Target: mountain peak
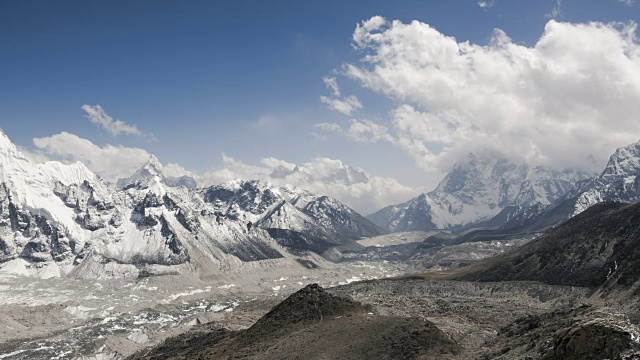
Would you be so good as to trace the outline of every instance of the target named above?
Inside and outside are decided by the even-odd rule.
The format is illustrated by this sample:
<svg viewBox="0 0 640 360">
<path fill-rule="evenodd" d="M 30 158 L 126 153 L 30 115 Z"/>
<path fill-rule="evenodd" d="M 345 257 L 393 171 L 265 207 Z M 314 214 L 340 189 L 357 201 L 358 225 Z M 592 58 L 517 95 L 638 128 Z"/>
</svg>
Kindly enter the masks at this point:
<svg viewBox="0 0 640 360">
<path fill-rule="evenodd" d="M 456 163 L 448 174 L 444 177 L 435 190 L 396 206 L 388 207 L 370 215 L 370 219 L 374 219 L 377 224 L 389 230 L 398 231 L 445 229 L 471 225 L 492 218 L 509 206 L 529 207 L 539 203 L 549 205 L 572 189 L 575 183 L 589 175 L 575 171 L 558 171 L 542 166 L 531 166 L 525 162 L 517 163 L 508 159 L 482 154 L 470 153 L 467 157 Z"/>
<path fill-rule="evenodd" d="M 631 175 L 636 176 L 640 171 L 640 140 L 639 142 L 630 144 L 619 148 L 610 157 L 607 165 L 600 177 L 617 176 L 621 176 L 623 177 Z"/>
<path fill-rule="evenodd" d="M 1 128 L 0 129 L 0 149 L 10 149 L 14 151 L 16 151 L 16 147 L 11 141 Z"/>
<path fill-rule="evenodd" d="M 164 180 L 163 170 L 163 166 L 155 155 L 151 155 L 145 164 L 139 169 L 131 176 L 127 178 L 122 178 L 117 181 L 117 187 L 123 188 L 129 185 L 137 183 L 146 182 L 153 180 L 157 177 Z"/>
<path fill-rule="evenodd" d="M 149 159 L 147 161 L 143 166 L 142 168 L 151 174 L 156 175 L 162 175 L 163 171 L 163 166 L 159 160 L 155 155 L 151 155 Z"/>
</svg>

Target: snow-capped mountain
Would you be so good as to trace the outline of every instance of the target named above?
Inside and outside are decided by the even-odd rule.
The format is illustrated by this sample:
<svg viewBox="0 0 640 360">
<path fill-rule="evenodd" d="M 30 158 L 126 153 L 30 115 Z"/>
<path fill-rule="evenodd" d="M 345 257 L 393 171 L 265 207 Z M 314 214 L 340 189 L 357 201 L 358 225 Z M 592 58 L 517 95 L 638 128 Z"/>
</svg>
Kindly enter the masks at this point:
<svg viewBox="0 0 640 360">
<path fill-rule="evenodd" d="M 305 250 L 322 251 L 327 247 L 314 241 L 336 244 L 366 236 L 377 235 L 380 229 L 335 199 L 315 195 L 293 186 L 275 187 L 256 181 L 234 181 L 204 189 L 197 189 L 193 179 L 168 177 L 164 174 L 162 164 L 154 157 L 132 176 L 113 185 L 101 179 L 80 163 L 67 165 L 56 162 L 35 164 L 21 154 L 4 133 L 0 134 L 0 270 L 41 276 L 108 277 L 186 271 L 194 272 L 202 276 L 241 271 L 250 262 L 254 268 L 266 261 L 270 267 L 284 262 L 292 266 L 323 261 L 318 255 L 289 245 L 290 238 L 277 232 L 282 231 L 311 240 Z"/>
<path fill-rule="evenodd" d="M 384 232 L 370 221 L 335 199 L 327 196 L 318 196 L 292 185 L 278 187 L 258 181 L 234 180 L 223 184 L 200 190 L 203 199 L 214 206 L 219 216 L 246 222 L 251 225 L 268 230 L 273 237 L 283 244 L 299 248 L 291 243 L 292 238 L 306 237 L 314 240 L 302 248 L 315 251 L 324 250 L 330 246 L 365 237 L 380 235 Z"/>
<path fill-rule="evenodd" d="M 492 219 L 506 208 L 511 207 L 527 209 L 537 204 L 549 205 L 569 191 L 576 182 L 587 177 L 585 173 L 574 171 L 558 171 L 538 166 L 531 166 L 525 163 L 516 164 L 504 159 L 481 157 L 471 153 L 466 161 L 457 163 L 434 190 L 428 193 L 424 193 L 402 204 L 387 207 L 367 217 L 381 227 L 393 231 L 403 231 L 441 229 L 447 229 L 467 226 Z"/>
<path fill-rule="evenodd" d="M 576 197 L 574 210 L 572 216 L 577 214 L 585 210 L 594 204 L 606 201 L 628 202 L 631 203 L 640 202 L 640 141 L 617 149 L 614 154 L 611 155 L 607 165 L 603 171 L 591 180 L 580 184 L 569 194 Z"/>
<path fill-rule="evenodd" d="M 165 184 L 169 186 L 183 186 L 189 189 L 196 189 L 198 185 L 197 181 L 192 177 L 184 175 L 179 177 L 171 177 L 164 174 L 162 165 L 155 155 L 151 155 L 150 159 L 138 170 L 131 176 L 117 181 L 117 186 L 121 188 L 125 187 L 129 185 L 133 185 L 152 179 L 156 176 Z"/>
<path fill-rule="evenodd" d="M 521 229 L 525 228 L 529 231 L 539 231 L 559 224 L 584 211 L 595 204 L 608 201 L 630 203 L 640 202 L 640 142 L 618 148 L 610 157 L 605 169 L 595 177 L 580 181 L 566 194 L 551 205 L 537 211 L 520 212 L 512 219 L 504 227 L 515 229 Z"/>
<path fill-rule="evenodd" d="M 305 169 L 303 169 L 296 165 L 291 169 L 281 165 L 273 170 L 268 176 L 273 179 L 293 180 L 299 182 L 310 182 L 318 181 L 328 185 L 333 184 L 351 185 L 355 184 L 366 183 L 370 180 L 366 173 L 361 169 L 345 165 L 342 165 L 330 173 L 319 176 L 311 173 Z"/>
</svg>

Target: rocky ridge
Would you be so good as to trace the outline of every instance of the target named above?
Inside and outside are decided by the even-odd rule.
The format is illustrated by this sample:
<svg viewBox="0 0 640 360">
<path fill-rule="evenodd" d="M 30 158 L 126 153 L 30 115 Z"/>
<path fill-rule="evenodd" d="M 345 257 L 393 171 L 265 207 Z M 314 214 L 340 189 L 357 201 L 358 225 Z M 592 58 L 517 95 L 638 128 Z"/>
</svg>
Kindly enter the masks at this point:
<svg viewBox="0 0 640 360">
<path fill-rule="evenodd" d="M 0 273 L 48 277 L 71 276 L 83 278 L 122 277 L 187 272 L 205 276 L 276 266 L 317 266 L 324 261 L 319 254 L 329 246 L 381 233 L 380 229 L 348 207 L 329 197 L 316 195 L 292 186 L 277 187 L 257 181 L 238 180 L 207 188 L 194 188 L 196 181 L 188 177 L 174 178 L 165 175 L 158 159 L 152 156 L 146 164 L 132 176 L 115 184 L 108 183 L 94 174 L 81 163 L 66 165 L 55 161 L 37 165 L 25 157 L 5 135 L 0 133 Z M 306 239 L 306 245 L 302 246 L 290 239 Z"/>
</svg>

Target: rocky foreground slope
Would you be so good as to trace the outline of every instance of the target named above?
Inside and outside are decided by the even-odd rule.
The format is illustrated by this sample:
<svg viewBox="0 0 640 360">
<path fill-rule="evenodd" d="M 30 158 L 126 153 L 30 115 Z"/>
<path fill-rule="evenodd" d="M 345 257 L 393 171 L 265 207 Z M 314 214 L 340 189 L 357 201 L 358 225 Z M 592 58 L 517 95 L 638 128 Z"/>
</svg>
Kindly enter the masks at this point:
<svg viewBox="0 0 640 360">
<path fill-rule="evenodd" d="M 581 286 L 602 289 L 628 290 L 634 292 L 640 285 L 637 276 L 640 272 L 640 204 L 600 203 L 579 214 L 556 229 L 521 247 L 462 269 L 454 277 L 458 279 L 476 281 L 495 281 L 516 280 L 539 281 L 550 284 L 561 285 Z"/>
<path fill-rule="evenodd" d="M 327 290 L 342 300 L 323 294 L 315 285 L 294 294 L 245 331 L 231 333 L 216 328 L 214 340 L 211 330 L 198 329 L 167 341 L 158 347 L 139 354 L 135 358 L 162 359 L 178 354 L 185 357 L 198 355 L 207 358 L 302 358 L 310 353 L 311 358 L 357 358 L 362 354 L 379 358 L 406 359 L 454 358 L 461 359 L 640 359 L 640 313 L 637 305 L 640 226 L 640 205 L 604 203 L 594 206 L 547 234 L 521 247 L 452 272 L 438 272 L 395 279 L 365 281 Z M 328 319 L 322 315 L 325 307 L 331 308 L 336 301 L 354 312 L 336 312 Z M 203 344 L 194 352 L 186 344 Z M 361 341 L 366 341 L 374 353 L 368 353 Z M 300 308 L 312 315 L 300 317 Z M 418 325 L 429 331 L 416 331 Z M 355 304 L 351 299 L 370 306 Z"/>
<path fill-rule="evenodd" d="M 236 359 L 249 358 L 272 359 L 408 359 L 412 358 L 433 359 L 453 359 L 461 350 L 460 345 L 430 322 L 419 318 L 409 318 L 375 314 L 370 306 L 363 305 L 348 298 L 334 296 L 314 284 L 301 289 L 276 306 L 248 329 L 233 333 L 218 329 L 198 335 L 188 336 L 170 340 L 155 349 L 134 355 L 131 359 Z"/>
</svg>

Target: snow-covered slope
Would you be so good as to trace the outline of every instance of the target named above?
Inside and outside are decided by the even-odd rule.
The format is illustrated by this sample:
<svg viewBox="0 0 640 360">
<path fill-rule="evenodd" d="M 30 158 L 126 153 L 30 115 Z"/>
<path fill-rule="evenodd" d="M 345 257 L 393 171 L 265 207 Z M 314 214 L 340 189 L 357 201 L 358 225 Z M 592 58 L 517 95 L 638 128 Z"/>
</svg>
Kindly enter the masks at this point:
<svg viewBox="0 0 640 360">
<path fill-rule="evenodd" d="M 478 225 L 482 227 L 499 228 L 492 234 L 511 234 L 519 232 L 541 232 L 559 225 L 596 204 L 603 202 L 618 202 L 633 203 L 640 202 L 640 142 L 619 148 L 611 155 L 608 163 L 604 170 L 596 176 L 578 181 L 572 189 L 550 204 L 539 203 L 532 206 L 511 206 L 506 208 L 494 218 Z"/>
<path fill-rule="evenodd" d="M 610 201 L 615 202 L 633 203 L 640 202 L 640 142 L 619 148 L 610 157 L 608 163 L 603 171 L 595 177 L 578 182 L 570 191 L 551 205 L 544 208 L 537 212 L 521 213 L 504 226 L 511 228 L 525 228 L 533 230 L 538 230 L 558 225 L 598 203 Z"/>
<path fill-rule="evenodd" d="M 546 168 L 530 166 L 526 163 L 516 164 L 503 159 L 493 158 L 485 158 L 470 154 L 467 160 L 456 164 L 440 183 L 436 189 L 401 204 L 387 207 L 367 217 L 376 224 L 391 231 L 401 231 L 446 229 L 466 226 L 488 220 L 493 218 L 506 208 L 511 206 L 526 209 L 537 204 L 549 205 L 562 196 L 573 187 L 576 182 L 587 177 L 584 173 L 573 171 L 558 171 Z"/>
<path fill-rule="evenodd" d="M 631 203 L 640 202 L 640 141 L 617 149 L 613 155 L 611 155 L 607 165 L 601 173 L 590 181 L 582 183 L 571 192 L 572 197 L 576 197 L 575 202 L 574 211 L 572 215 L 576 215 L 597 203 L 608 201 L 629 202 Z"/>
<path fill-rule="evenodd" d="M 0 132 L 0 272 L 8 271 L 43 276 L 106 277 L 190 271 L 204 276 L 243 271 L 246 267 L 275 266 L 279 263 L 287 263 L 291 266 L 318 260 L 318 256 L 286 247 L 287 242 L 271 234 L 274 229 L 287 230 L 311 240 L 307 250 L 323 250 L 324 246 L 315 246 L 313 241 L 340 243 L 365 236 L 378 234 L 374 225 L 334 199 L 328 200 L 292 186 L 276 187 L 256 181 L 235 181 L 205 189 L 196 189 L 194 180 L 186 178 L 172 178 L 164 174 L 162 164 L 154 157 L 131 177 L 119 181 L 117 185 L 108 183 L 94 174 L 81 163 L 67 165 L 56 162 L 34 164 L 19 151 L 4 134 Z M 308 212 L 304 207 L 318 202 L 327 203 Z"/>
<path fill-rule="evenodd" d="M 145 181 L 149 179 L 152 179 L 156 176 L 165 184 L 169 186 L 183 186 L 190 189 L 196 189 L 198 186 L 197 182 L 193 177 L 187 176 L 175 177 L 167 176 L 163 171 L 163 167 L 159 160 L 152 154 L 150 158 L 142 168 L 138 170 L 131 176 L 117 181 L 117 186 L 122 188 L 128 185 L 134 185 Z"/>
<path fill-rule="evenodd" d="M 381 235 L 384 231 L 356 212 L 333 198 L 326 196 L 317 196 L 309 192 L 291 185 L 283 186 L 275 186 L 259 181 L 250 181 L 234 180 L 226 183 L 201 190 L 202 197 L 207 202 L 213 205 L 218 216 L 246 222 L 252 226 L 256 226 L 267 230 L 278 229 L 288 231 L 269 231 L 272 235 L 282 243 L 286 243 L 293 236 L 306 235 L 326 245 L 308 248 L 315 250 L 326 249 L 329 244 L 339 244 L 364 237 Z"/>
</svg>

